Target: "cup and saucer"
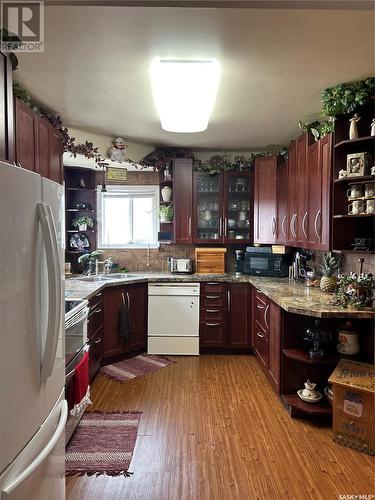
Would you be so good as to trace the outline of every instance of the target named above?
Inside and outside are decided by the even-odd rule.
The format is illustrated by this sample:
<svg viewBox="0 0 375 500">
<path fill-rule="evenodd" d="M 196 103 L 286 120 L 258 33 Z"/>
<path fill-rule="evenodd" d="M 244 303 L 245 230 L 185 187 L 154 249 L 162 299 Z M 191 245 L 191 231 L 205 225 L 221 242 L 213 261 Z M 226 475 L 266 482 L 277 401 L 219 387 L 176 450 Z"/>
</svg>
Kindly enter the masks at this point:
<svg viewBox="0 0 375 500">
<path fill-rule="evenodd" d="M 310 380 L 306 380 L 308 381 L 304 383 L 305 389 L 301 389 L 297 391 L 298 396 L 304 401 L 310 403 L 314 403 L 319 401 L 322 399 L 322 395 L 319 391 L 315 390 L 316 384 L 311 382 Z"/>
</svg>

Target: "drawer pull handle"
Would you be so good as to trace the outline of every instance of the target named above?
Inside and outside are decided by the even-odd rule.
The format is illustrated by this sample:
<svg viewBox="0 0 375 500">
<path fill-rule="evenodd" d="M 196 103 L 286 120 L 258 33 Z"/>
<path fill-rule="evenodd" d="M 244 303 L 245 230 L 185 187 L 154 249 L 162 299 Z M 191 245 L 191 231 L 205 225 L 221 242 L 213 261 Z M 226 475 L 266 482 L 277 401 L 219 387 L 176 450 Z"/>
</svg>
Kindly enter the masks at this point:
<svg viewBox="0 0 375 500">
<path fill-rule="evenodd" d="M 97 344 L 101 342 L 103 340 L 101 338 L 97 339 L 94 343 L 95 344 Z"/>
<path fill-rule="evenodd" d="M 258 337 L 263 338 L 264 338 L 264 335 L 257 331 L 256 334 Z"/>
<path fill-rule="evenodd" d="M 262 306 L 258 304 L 257 303 L 257 308 L 261 310 L 265 309 L 264 308 L 264 306 Z"/>
<path fill-rule="evenodd" d="M 96 297 L 98 297 L 102 296 L 102 293 L 98 293 L 97 295 L 96 293 Z"/>
<path fill-rule="evenodd" d="M 266 326 L 267 329 L 269 329 L 269 326 L 267 320 L 267 313 L 269 308 L 269 304 L 268 303 L 264 312 L 264 322 Z"/>
<path fill-rule="evenodd" d="M 92 314 L 95 314 L 103 312 L 102 311 L 101 307 L 100 309 L 97 309 L 92 312 Z"/>
<path fill-rule="evenodd" d="M 206 312 L 209 313 L 217 313 L 221 311 L 217 309 L 216 309 L 207 309 Z"/>
<path fill-rule="evenodd" d="M 221 284 L 214 282 L 207 282 L 206 285 L 217 286 L 221 286 Z"/>
<path fill-rule="evenodd" d="M 220 299 L 220 296 L 208 296 L 205 298 L 210 299 Z"/>
<path fill-rule="evenodd" d="M 206 326 L 220 326 L 220 323 L 206 323 Z"/>
</svg>

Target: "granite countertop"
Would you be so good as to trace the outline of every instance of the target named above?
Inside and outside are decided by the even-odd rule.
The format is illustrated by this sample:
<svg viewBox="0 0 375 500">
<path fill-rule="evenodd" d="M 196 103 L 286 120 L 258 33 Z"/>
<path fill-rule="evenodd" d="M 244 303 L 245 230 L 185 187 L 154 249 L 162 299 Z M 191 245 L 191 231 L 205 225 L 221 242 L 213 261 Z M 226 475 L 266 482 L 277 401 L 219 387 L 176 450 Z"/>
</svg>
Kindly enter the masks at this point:
<svg viewBox="0 0 375 500">
<path fill-rule="evenodd" d="M 331 295 L 323 292 L 318 288 L 310 288 L 301 283 L 292 281 L 287 278 L 277 278 L 259 277 L 244 275 L 239 276 L 235 274 L 203 275 L 192 274 L 186 275 L 181 274 L 177 275 L 167 272 L 131 272 L 132 278 L 116 279 L 108 281 L 99 281 L 87 282 L 72 278 L 66 279 L 65 284 L 66 296 L 70 299 L 89 299 L 105 287 L 121 285 L 129 283 L 168 282 L 227 282 L 250 283 L 267 296 L 287 312 L 316 317 L 359 318 L 375 318 L 375 308 L 369 308 L 362 310 L 351 308 L 344 309 L 337 306 L 330 305 Z"/>
</svg>

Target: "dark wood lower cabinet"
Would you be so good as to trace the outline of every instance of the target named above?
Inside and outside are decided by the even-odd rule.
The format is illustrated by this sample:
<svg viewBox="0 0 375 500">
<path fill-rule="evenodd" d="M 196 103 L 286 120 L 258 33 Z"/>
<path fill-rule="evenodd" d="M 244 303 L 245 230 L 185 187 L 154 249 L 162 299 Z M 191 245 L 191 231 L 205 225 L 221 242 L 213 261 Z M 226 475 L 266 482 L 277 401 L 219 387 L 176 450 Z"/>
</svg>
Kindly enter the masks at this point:
<svg viewBox="0 0 375 500">
<path fill-rule="evenodd" d="M 89 353 L 89 375 L 90 381 L 92 381 L 99 369 L 102 363 L 104 355 L 104 329 L 100 329 L 93 337 L 89 339 L 89 344 L 90 348 Z"/>
<path fill-rule="evenodd" d="M 248 306 L 250 294 L 250 289 L 248 284 L 244 284 L 234 283 L 230 284 L 229 283 L 204 283 L 201 285 L 200 310 L 200 347 L 202 352 L 209 352 L 211 348 L 213 351 L 245 350 L 249 350 L 251 346 L 251 331 L 249 327 L 251 310 Z"/>
<path fill-rule="evenodd" d="M 147 284 L 134 284 L 134 285 L 110 287 L 105 290 L 104 307 L 104 359 L 119 357 L 136 350 L 146 349 L 147 333 Z M 123 306 L 127 309 L 129 322 L 129 337 L 126 339 L 120 336 L 120 311 Z"/>
<path fill-rule="evenodd" d="M 263 368 L 276 391 L 280 393 L 281 361 L 281 310 L 279 306 L 273 302 L 261 292 L 253 288 L 252 294 L 253 326 L 253 346 L 254 352 L 260 364 Z"/>
</svg>

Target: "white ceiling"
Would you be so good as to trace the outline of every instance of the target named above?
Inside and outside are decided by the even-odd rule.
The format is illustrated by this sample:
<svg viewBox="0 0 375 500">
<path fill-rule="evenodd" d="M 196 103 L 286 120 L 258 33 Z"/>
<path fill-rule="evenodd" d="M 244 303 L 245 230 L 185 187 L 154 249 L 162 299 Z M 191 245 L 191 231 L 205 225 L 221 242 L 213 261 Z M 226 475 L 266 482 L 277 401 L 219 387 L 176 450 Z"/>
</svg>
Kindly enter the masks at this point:
<svg viewBox="0 0 375 500">
<path fill-rule="evenodd" d="M 45 14 L 45 52 L 41 54 L 21 54 L 16 77 L 40 102 L 62 115 L 67 124 L 74 127 L 148 143 L 212 149 L 258 149 L 271 144 L 285 144 L 298 133 L 297 122 L 319 114 L 321 89 L 339 82 L 359 79 L 374 74 L 374 16 L 367 10 L 245 9 L 216 9 L 133 7 L 87 7 L 47 6 Z M 222 64 L 222 78 L 215 107 L 207 131 L 196 134 L 175 134 L 162 131 L 153 103 L 149 78 L 149 62 L 157 55 L 163 58 L 183 58 L 216 57 Z"/>
</svg>

